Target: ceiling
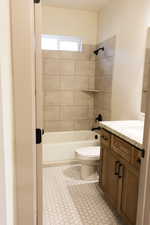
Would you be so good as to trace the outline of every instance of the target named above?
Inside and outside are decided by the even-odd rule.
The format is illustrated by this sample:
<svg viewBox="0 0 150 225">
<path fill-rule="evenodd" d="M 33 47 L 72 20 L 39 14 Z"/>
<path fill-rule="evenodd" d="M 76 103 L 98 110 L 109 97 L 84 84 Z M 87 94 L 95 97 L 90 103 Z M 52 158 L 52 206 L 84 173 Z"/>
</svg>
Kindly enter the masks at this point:
<svg viewBox="0 0 150 225">
<path fill-rule="evenodd" d="M 56 7 L 70 8 L 74 9 L 78 9 L 92 11 L 98 11 L 102 8 L 104 4 L 108 2 L 108 0 L 42 0 L 42 1 L 44 5 L 48 5 Z"/>
</svg>

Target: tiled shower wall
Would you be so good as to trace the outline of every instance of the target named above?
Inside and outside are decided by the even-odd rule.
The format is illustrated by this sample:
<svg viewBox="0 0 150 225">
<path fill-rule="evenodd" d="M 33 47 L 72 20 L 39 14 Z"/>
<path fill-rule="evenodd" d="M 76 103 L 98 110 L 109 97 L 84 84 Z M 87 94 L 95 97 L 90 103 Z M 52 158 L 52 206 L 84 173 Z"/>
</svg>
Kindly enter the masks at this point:
<svg viewBox="0 0 150 225">
<path fill-rule="evenodd" d="M 95 79 L 95 88 L 99 90 L 101 91 L 95 95 L 95 118 L 98 114 L 102 114 L 104 120 L 110 120 L 111 118 L 111 107 L 112 89 L 113 69 L 115 52 L 115 48 L 116 38 L 114 37 L 111 38 L 97 45 L 97 48 L 105 46 L 103 47 L 105 48 L 104 52 L 99 52 L 98 56 L 96 56 L 96 60 Z"/>
<path fill-rule="evenodd" d="M 78 130 L 91 129 L 93 125 L 94 117 L 94 95 L 82 91 L 88 89 L 93 89 L 95 85 L 95 57 L 93 53 L 95 46 L 89 45 L 83 45 L 83 52 L 52 51 L 43 51 L 43 69 L 44 109 L 44 127 L 45 131 L 59 131 Z"/>
<path fill-rule="evenodd" d="M 143 83 L 142 98 L 141 111 L 145 113 L 146 109 L 146 101 L 148 90 L 149 80 L 148 80 L 150 73 L 150 48 L 147 48 L 146 50 L 145 61 L 144 72 Z"/>
</svg>

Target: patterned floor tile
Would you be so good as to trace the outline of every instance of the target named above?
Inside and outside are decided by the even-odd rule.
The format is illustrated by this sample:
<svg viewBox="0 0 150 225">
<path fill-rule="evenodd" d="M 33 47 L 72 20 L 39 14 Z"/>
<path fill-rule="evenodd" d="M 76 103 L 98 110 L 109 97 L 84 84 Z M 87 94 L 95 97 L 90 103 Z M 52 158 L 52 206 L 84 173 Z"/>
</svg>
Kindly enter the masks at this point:
<svg viewBox="0 0 150 225">
<path fill-rule="evenodd" d="M 75 165 L 71 166 L 66 166 L 45 168 L 43 169 L 44 179 L 43 183 L 44 207 L 43 225 L 122 225 L 118 217 L 115 213 L 108 205 L 104 199 L 102 191 L 100 189 L 97 181 L 84 181 L 80 179 L 80 165 Z"/>
</svg>

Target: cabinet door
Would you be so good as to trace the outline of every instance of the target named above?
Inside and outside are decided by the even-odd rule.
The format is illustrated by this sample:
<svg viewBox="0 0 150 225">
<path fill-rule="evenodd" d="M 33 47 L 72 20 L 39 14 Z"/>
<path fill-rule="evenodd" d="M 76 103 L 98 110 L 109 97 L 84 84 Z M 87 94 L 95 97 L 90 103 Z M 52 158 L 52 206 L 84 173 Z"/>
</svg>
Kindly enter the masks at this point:
<svg viewBox="0 0 150 225">
<path fill-rule="evenodd" d="M 109 152 L 108 154 L 108 149 L 103 146 L 101 148 L 101 154 L 102 152 L 101 156 L 102 160 L 101 158 L 101 172 L 100 176 L 101 182 L 101 187 L 104 192 L 108 191 L 107 190 L 107 183 L 108 175 L 107 168 L 108 160 L 108 156 Z"/>
<path fill-rule="evenodd" d="M 121 205 L 121 214 L 123 214 L 127 219 L 129 223 L 130 224 L 135 225 L 136 223 L 137 208 L 138 198 L 138 192 L 139 178 L 138 173 L 136 170 L 126 167 L 124 167 L 124 171 L 122 188 Z"/>
<path fill-rule="evenodd" d="M 106 198 L 110 201 L 111 205 L 115 207 L 116 209 L 118 206 L 118 201 L 119 183 L 118 177 L 119 176 L 115 175 L 115 171 L 117 164 L 118 160 L 117 159 L 111 152 L 106 149 L 103 149 L 103 168 L 102 179 L 103 189 L 105 193 Z"/>
</svg>

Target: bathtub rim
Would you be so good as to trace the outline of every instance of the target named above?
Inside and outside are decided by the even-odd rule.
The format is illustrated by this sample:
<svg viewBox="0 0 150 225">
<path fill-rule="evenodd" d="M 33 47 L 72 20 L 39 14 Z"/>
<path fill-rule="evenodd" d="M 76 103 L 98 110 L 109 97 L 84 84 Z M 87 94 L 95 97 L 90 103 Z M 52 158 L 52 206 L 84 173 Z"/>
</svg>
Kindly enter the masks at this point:
<svg viewBox="0 0 150 225">
<path fill-rule="evenodd" d="M 74 131 L 66 131 L 50 132 L 45 132 L 45 134 L 43 136 L 43 143 L 42 143 L 43 145 L 48 144 L 58 144 L 67 143 L 74 142 L 87 141 L 100 140 L 100 133 L 96 132 L 97 131 L 85 130 L 76 130 Z M 87 139 L 85 138 L 86 139 L 76 140 L 67 140 L 59 142 L 55 141 L 57 142 L 52 142 L 48 141 L 50 137 L 50 135 L 54 135 L 56 134 L 57 136 L 62 134 L 63 135 L 70 134 L 68 135 L 78 134 L 76 135 L 83 134 L 83 136 L 85 132 L 85 135 L 89 134 L 89 138 L 91 134 L 91 138 L 93 136 L 93 140 L 92 138 Z M 96 139 L 95 140 L 94 135 L 98 135 L 98 139 Z"/>
<path fill-rule="evenodd" d="M 72 160 L 65 160 L 51 161 L 43 162 L 43 165 L 42 163 L 43 168 L 54 167 L 66 165 L 73 165 L 80 164 L 79 160 L 75 159 L 70 159 Z"/>
</svg>

